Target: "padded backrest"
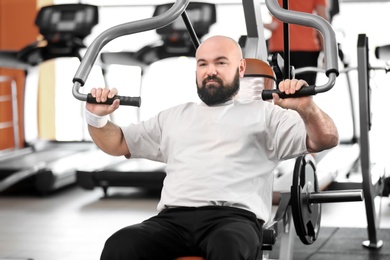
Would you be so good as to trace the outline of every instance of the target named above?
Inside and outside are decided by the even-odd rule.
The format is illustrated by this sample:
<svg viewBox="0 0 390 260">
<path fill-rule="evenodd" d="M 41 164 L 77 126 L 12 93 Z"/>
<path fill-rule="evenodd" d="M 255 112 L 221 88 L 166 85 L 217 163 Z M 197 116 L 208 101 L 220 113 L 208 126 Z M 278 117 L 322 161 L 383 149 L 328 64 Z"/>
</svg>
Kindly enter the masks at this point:
<svg viewBox="0 0 390 260">
<path fill-rule="evenodd" d="M 244 77 L 263 77 L 264 79 L 264 89 L 268 90 L 274 88 L 274 83 L 275 85 L 276 80 L 273 69 L 265 62 L 261 60 L 252 58 L 246 58 L 246 68 L 245 72 Z"/>
<path fill-rule="evenodd" d="M 54 37 L 59 38 L 75 37 L 83 39 L 90 34 L 92 29 L 98 22 L 98 10 L 97 6 L 82 4 L 61 4 L 59 5 L 53 5 L 42 7 L 38 13 L 35 22 L 40 32 L 44 37 L 45 39 L 50 40 Z"/>
</svg>

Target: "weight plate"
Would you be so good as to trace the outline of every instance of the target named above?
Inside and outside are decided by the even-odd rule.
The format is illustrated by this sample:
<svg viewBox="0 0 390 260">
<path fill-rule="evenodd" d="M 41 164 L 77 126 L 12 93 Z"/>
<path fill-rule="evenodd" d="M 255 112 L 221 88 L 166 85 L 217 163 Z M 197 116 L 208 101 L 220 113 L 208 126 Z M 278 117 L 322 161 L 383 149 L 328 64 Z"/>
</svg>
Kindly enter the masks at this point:
<svg viewBox="0 0 390 260">
<path fill-rule="evenodd" d="M 297 235 L 303 243 L 308 245 L 313 243 L 317 238 L 320 230 L 321 214 L 321 204 L 310 203 L 310 194 L 319 190 L 316 172 L 316 166 L 314 158 L 310 154 L 303 156 L 301 156 L 296 159 L 293 176 L 293 182 L 291 188 L 291 206 L 294 223 Z"/>
</svg>

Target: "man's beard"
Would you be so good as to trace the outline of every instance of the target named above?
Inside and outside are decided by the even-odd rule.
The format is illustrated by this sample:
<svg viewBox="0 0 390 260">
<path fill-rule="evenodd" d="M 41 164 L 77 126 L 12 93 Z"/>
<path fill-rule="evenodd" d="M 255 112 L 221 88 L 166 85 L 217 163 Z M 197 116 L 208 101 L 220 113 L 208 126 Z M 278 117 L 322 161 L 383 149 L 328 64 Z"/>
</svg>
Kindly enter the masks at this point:
<svg viewBox="0 0 390 260">
<path fill-rule="evenodd" d="M 197 90 L 199 98 L 206 104 L 209 106 L 220 104 L 225 102 L 231 99 L 236 95 L 239 89 L 240 84 L 239 75 L 239 71 L 237 68 L 237 71 L 232 82 L 224 85 L 222 81 L 219 77 L 215 76 L 210 76 L 206 78 L 202 81 L 202 85 L 200 88 L 197 82 Z M 215 81 L 207 86 L 206 87 L 207 82 L 211 80 Z"/>
</svg>

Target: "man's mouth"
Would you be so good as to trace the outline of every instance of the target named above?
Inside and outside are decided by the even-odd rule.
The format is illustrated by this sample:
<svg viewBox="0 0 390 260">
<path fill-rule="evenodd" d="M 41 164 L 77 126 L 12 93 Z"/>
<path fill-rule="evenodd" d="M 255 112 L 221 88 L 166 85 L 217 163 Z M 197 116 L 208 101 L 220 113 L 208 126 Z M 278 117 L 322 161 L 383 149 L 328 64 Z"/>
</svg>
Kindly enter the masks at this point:
<svg viewBox="0 0 390 260">
<path fill-rule="evenodd" d="M 209 80 L 205 82 L 205 84 L 214 83 L 218 83 L 218 81 L 214 80 Z"/>
</svg>

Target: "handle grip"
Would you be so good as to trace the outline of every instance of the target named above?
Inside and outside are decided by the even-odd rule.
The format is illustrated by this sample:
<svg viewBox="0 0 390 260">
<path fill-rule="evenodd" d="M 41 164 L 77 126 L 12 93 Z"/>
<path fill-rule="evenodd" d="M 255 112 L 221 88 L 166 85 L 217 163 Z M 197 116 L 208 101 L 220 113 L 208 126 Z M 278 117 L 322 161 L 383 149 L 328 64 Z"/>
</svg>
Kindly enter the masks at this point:
<svg viewBox="0 0 390 260">
<path fill-rule="evenodd" d="M 269 100 L 273 99 L 272 94 L 273 93 L 274 93 L 278 94 L 280 98 L 284 99 L 285 98 L 292 98 L 308 96 L 314 95 L 316 94 L 315 87 L 313 84 L 312 86 L 310 86 L 304 87 L 299 90 L 293 94 L 287 94 L 283 92 L 282 93 L 279 89 L 267 90 L 263 90 L 262 93 L 262 99 L 265 100 Z"/>
<path fill-rule="evenodd" d="M 114 100 L 119 99 L 120 101 L 120 105 L 124 105 L 140 107 L 141 103 L 141 99 L 140 97 L 136 97 L 122 96 L 117 95 L 112 98 L 108 98 L 105 102 L 97 102 L 95 98 L 89 93 L 88 92 L 86 102 L 96 104 L 112 104 Z"/>
</svg>

